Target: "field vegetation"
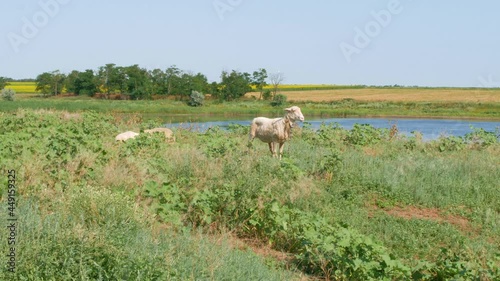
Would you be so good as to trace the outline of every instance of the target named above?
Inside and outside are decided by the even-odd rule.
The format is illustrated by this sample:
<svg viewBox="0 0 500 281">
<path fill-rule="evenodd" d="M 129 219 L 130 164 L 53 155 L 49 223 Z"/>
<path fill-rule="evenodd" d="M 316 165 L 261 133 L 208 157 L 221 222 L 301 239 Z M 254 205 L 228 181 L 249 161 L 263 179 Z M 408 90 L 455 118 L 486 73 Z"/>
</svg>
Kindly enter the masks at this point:
<svg viewBox="0 0 500 281">
<path fill-rule="evenodd" d="M 500 119 L 500 89 L 459 88 L 380 87 L 323 85 L 280 85 L 280 91 L 277 95 L 276 100 L 259 100 L 260 92 L 248 92 L 242 98 L 228 102 L 207 94 L 201 103 L 203 92 L 191 91 L 189 100 L 178 100 L 175 95 L 152 95 L 150 100 L 119 100 L 125 97 L 121 94 L 98 95 L 91 97 L 87 95 L 64 94 L 43 98 L 40 93 L 33 93 L 36 87 L 35 82 L 10 82 L 7 87 L 16 90 L 16 101 L 8 103 L 4 102 L 0 103 L 0 110 L 13 112 L 20 108 L 65 110 L 69 111 L 90 110 L 102 112 L 159 114 L 172 116 L 189 114 L 194 119 L 198 119 L 205 115 L 226 117 L 238 115 L 249 116 L 257 114 L 281 115 L 281 108 L 286 103 L 298 105 L 307 112 L 308 116 L 321 117 L 344 117 L 359 116 L 382 117 L 432 117 Z M 238 80 L 237 74 L 233 72 L 227 79 Z M 197 99 L 193 101 L 193 92 L 198 93 Z M 261 86 L 265 90 L 271 86 Z M 272 107 L 278 103 L 279 107 Z"/>
<path fill-rule="evenodd" d="M 36 83 L 34 82 L 19 82 L 15 81 L 17 82 L 8 82 L 7 86 L 4 87 L 8 89 L 12 89 L 18 93 L 28 94 L 32 94 L 36 93 Z"/>
<path fill-rule="evenodd" d="M 464 137 L 444 137 L 424 143 L 417 131 L 410 137 L 399 135 L 396 125 L 389 129 L 376 129 L 368 125 L 358 124 L 348 131 L 336 125 L 325 125 L 315 132 L 305 124 L 303 128 L 295 130 L 281 161 L 271 158 L 265 144 L 256 142 L 250 150 L 246 146 L 248 127 L 233 125 L 226 131 L 215 127 L 204 133 L 180 129 L 175 131 L 177 142 L 169 145 L 159 136 L 142 135 L 124 143 L 116 143 L 113 136 L 127 130 L 138 131 L 162 125 L 160 120 L 145 120 L 139 115 L 126 116 L 88 111 L 15 109 L 11 112 L 0 113 L 0 166 L 2 170 L 15 170 L 17 175 L 17 213 L 19 224 L 16 273 L 0 270 L 0 280 L 93 279 L 124 280 L 242 280 L 302 280 L 318 278 L 332 280 L 498 280 L 500 276 L 500 198 L 498 182 L 500 175 L 500 153 L 499 132 L 487 132 L 479 128 Z M 1 177 L 2 210 L 0 220 L 7 221 L 6 198 L 7 177 Z M 7 252 L 6 242 L 0 248 L 2 255 Z"/>
<path fill-rule="evenodd" d="M 443 102 L 447 103 L 460 102 L 472 102 L 483 103 L 500 102 L 500 88 L 492 89 L 470 88 L 435 88 L 403 87 L 348 87 L 330 87 L 325 85 L 325 89 L 317 88 L 314 84 L 309 87 L 301 86 L 287 88 L 295 85 L 282 85 L 280 88 L 288 98 L 288 100 L 298 101 L 327 102 L 337 101 L 345 99 L 352 99 L 357 101 L 370 102 Z M 247 96 L 256 96 L 256 93 L 248 93 Z"/>
<path fill-rule="evenodd" d="M 51 109 L 71 111 L 92 110 L 100 112 L 117 113 L 130 113 L 153 114 L 164 116 L 167 122 L 173 116 L 179 116 L 184 119 L 196 120 L 205 116 L 218 116 L 222 118 L 248 116 L 258 115 L 281 116 L 283 112 L 283 107 L 290 104 L 300 106 L 309 117 L 346 117 L 359 116 L 382 117 L 435 117 L 458 118 L 478 118 L 496 120 L 500 120 L 500 102 L 423 102 L 359 101 L 352 99 L 345 99 L 328 102 L 290 101 L 290 97 L 286 99 L 286 103 L 281 101 L 278 107 L 272 106 L 276 101 L 269 102 L 249 99 L 230 102 L 220 102 L 216 100 L 205 99 L 202 106 L 193 107 L 188 105 L 185 101 L 167 100 L 140 100 L 136 101 L 120 100 L 105 100 L 79 96 L 70 96 L 45 98 L 35 97 L 24 94 L 16 94 L 16 100 L 11 102 L 0 101 L 0 111 L 11 112 L 24 108 L 35 109 Z"/>
</svg>

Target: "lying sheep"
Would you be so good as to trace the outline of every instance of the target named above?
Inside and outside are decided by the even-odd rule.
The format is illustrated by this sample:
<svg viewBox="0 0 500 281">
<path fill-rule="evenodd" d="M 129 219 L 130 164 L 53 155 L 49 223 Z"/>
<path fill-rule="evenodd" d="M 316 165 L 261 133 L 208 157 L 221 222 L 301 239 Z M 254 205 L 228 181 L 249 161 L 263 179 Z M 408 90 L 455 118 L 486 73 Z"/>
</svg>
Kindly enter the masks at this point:
<svg viewBox="0 0 500 281">
<path fill-rule="evenodd" d="M 116 141 L 126 141 L 126 140 L 134 138 L 139 135 L 139 134 L 132 131 L 126 131 L 128 132 L 121 133 L 119 134 L 115 137 Z"/>
<path fill-rule="evenodd" d="M 279 144 L 279 160 L 282 157 L 284 144 L 286 140 L 290 139 L 291 129 L 297 120 L 304 121 L 304 117 L 299 107 L 294 106 L 285 109 L 286 115 L 282 118 L 277 118 L 271 119 L 264 117 L 258 117 L 253 119 L 250 130 L 249 139 L 249 147 L 255 137 L 268 144 L 273 157 L 276 157 L 276 144 Z"/>
<path fill-rule="evenodd" d="M 155 128 L 147 130 L 144 130 L 145 133 L 148 133 L 152 134 L 156 132 L 163 132 L 165 136 L 165 139 L 170 142 L 175 142 L 175 137 L 173 134 L 172 130 L 169 130 L 171 129 L 160 127 L 162 128 Z"/>
</svg>

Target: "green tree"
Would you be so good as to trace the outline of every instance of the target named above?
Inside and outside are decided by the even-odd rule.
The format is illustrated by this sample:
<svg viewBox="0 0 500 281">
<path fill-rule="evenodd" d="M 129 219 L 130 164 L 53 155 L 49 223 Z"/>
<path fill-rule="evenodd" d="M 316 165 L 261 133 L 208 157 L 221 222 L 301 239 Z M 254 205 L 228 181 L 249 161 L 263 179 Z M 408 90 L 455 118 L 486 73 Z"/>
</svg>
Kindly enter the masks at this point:
<svg viewBox="0 0 500 281">
<path fill-rule="evenodd" d="M 9 80 L 5 77 L 0 77 L 0 90 L 4 89 L 9 83 L 7 81 Z"/>
<path fill-rule="evenodd" d="M 177 93 L 181 100 L 185 98 L 185 97 L 189 97 L 192 93 L 194 91 L 202 93 L 206 92 L 208 89 L 208 81 L 205 75 L 200 73 L 194 74 L 190 72 L 184 72 L 180 77 L 177 86 Z"/>
<path fill-rule="evenodd" d="M 219 92 L 217 93 L 217 97 L 221 100 L 229 101 L 237 99 L 243 96 L 248 92 L 252 90 L 250 84 L 251 83 L 250 74 L 246 73 L 243 73 L 233 70 L 229 73 L 224 70 L 221 75 L 221 79 L 220 88 Z"/>
<path fill-rule="evenodd" d="M 68 93 L 76 93 L 75 83 L 79 76 L 80 72 L 76 70 L 72 70 L 67 76 L 64 83 L 65 88 Z"/>
<path fill-rule="evenodd" d="M 66 76 L 58 71 L 60 70 L 56 70 L 51 72 L 45 72 L 37 76 L 36 80 L 36 91 L 40 91 L 44 96 L 49 95 L 56 95 L 61 93 L 64 85 L 64 81 Z"/>
<path fill-rule="evenodd" d="M 109 94 L 118 92 L 123 93 L 126 88 L 126 81 L 127 79 L 123 67 L 117 67 L 114 63 L 110 63 L 103 66 L 99 67 L 97 74 L 99 83 L 99 88 L 103 90 L 106 95 L 105 97 L 108 98 Z"/>
<path fill-rule="evenodd" d="M 201 93 L 205 93 L 209 91 L 209 85 L 207 77 L 203 74 L 202 73 L 198 73 L 192 77 L 192 87 L 191 91 L 196 91 Z"/>
<path fill-rule="evenodd" d="M 209 93 L 214 97 L 218 97 L 220 94 L 221 85 L 218 83 L 214 81 L 208 85 L 208 93 Z"/>
<path fill-rule="evenodd" d="M 165 73 L 167 86 L 167 94 L 170 95 L 176 95 L 182 90 L 180 89 L 181 81 L 182 71 L 174 65 L 172 65 L 172 66 L 167 69 L 166 69 Z"/>
<path fill-rule="evenodd" d="M 137 64 L 123 68 L 127 78 L 126 85 L 125 89 L 127 94 L 131 96 L 132 99 L 149 99 L 151 96 L 151 78 L 148 71 L 146 69 L 140 68 Z"/>
<path fill-rule="evenodd" d="M 258 90 L 260 94 L 259 96 L 259 100 L 261 100 L 263 96 L 263 89 L 267 84 L 266 80 L 268 77 L 266 69 L 261 68 L 257 71 L 254 71 L 252 76 L 252 80 L 251 84 Z"/>
<path fill-rule="evenodd" d="M 164 72 L 160 69 L 155 69 L 151 71 L 150 70 L 151 84 L 151 88 L 152 94 L 164 95 L 168 94 L 167 80 L 167 76 L 165 72 Z"/>
<path fill-rule="evenodd" d="M 78 95 L 87 95 L 92 96 L 98 92 L 99 92 L 99 89 L 98 80 L 94 73 L 94 71 L 90 69 L 88 69 L 83 72 L 79 72 L 74 83 L 74 93 Z"/>
</svg>

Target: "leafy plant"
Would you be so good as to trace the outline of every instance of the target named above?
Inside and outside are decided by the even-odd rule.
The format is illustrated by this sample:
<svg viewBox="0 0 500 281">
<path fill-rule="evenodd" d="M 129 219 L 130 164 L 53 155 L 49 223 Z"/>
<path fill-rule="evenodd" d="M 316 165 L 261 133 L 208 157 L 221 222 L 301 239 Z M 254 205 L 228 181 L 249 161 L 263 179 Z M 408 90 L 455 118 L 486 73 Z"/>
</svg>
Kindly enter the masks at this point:
<svg viewBox="0 0 500 281">
<path fill-rule="evenodd" d="M 279 106 L 283 106 L 286 102 L 287 101 L 287 97 L 285 95 L 281 94 L 278 94 L 274 96 L 272 101 L 271 102 L 271 106 L 275 107 Z"/>
<path fill-rule="evenodd" d="M 164 221 L 178 226 L 182 225 L 182 215 L 187 209 L 185 194 L 182 191 L 177 185 L 169 182 L 166 182 L 159 184 L 153 181 L 150 181 L 145 184 L 144 191 L 145 196 L 148 197 L 154 198 L 152 206 L 153 211 Z"/>
<path fill-rule="evenodd" d="M 477 147 L 486 147 L 499 142 L 499 138 L 495 132 L 489 132 L 481 128 L 472 128 L 474 132 L 468 133 L 466 134 L 464 138 L 465 142 Z"/>
<path fill-rule="evenodd" d="M 410 150 L 414 150 L 423 145 L 422 139 L 422 135 L 420 132 L 416 131 L 412 131 L 413 136 L 412 136 L 405 141 L 404 146 L 406 149 Z"/>
<path fill-rule="evenodd" d="M 350 130 L 345 139 L 346 142 L 350 144 L 359 145 L 363 146 L 372 144 L 377 143 L 382 139 L 383 134 L 381 129 L 375 129 L 372 125 L 368 124 L 354 124 L 353 128 Z"/>
<path fill-rule="evenodd" d="M 270 89 L 266 89 L 265 91 L 264 89 L 262 96 L 264 100 L 270 100 L 272 97 L 272 91 Z"/>
<path fill-rule="evenodd" d="M 234 138 L 227 138 L 224 131 L 220 127 L 216 126 L 217 127 L 210 128 L 205 134 L 200 136 L 202 145 L 207 156 L 216 158 L 221 157 L 231 152 L 236 150 L 238 143 Z"/>
<path fill-rule="evenodd" d="M 436 140 L 438 149 L 440 152 L 451 151 L 459 151 L 465 148 L 465 144 L 463 140 L 463 138 L 455 136 L 449 136 L 447 137 L 440 137 L 437 141 Z"/>
<path fill-rule="evenodd" d="M 15 100 L 15 96 L 16 92 L 12 89 L 8 88 L 10 89 L 2 89 L 1 91 L 1 95 L 4 100 L 9 101 L 13 101 Z"/>
<path fill-rule="evenodd" d="M 319 170 L 322 175 L 329 180 L 331 180 L 333 176 L 337 173 L 342 169 L 343 163 L 342 158 L 339 151 L 337 150 L 331 150 L 328 154 L 324 155 L 320 163 L 320 168 Z"/>
<path fill-rule="evenodd" d="M 205 96 L 201 93 L 197 91 L 192 91 L 189 97 L 188 105 L 194 107 L 201 106 L 204 104 Z"/>
</svg>

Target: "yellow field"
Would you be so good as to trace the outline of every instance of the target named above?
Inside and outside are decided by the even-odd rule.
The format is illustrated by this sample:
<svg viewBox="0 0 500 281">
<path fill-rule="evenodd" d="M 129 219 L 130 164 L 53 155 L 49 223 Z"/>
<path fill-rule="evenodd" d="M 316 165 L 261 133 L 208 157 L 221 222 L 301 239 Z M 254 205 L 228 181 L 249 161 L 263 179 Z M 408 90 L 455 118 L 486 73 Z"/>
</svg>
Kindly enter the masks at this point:
<svg viewBox="0 0 500 281">
<path fill-rule="evenodd" d="M 366 88 L 360 89 L 339 89 L 317 90 L 285 91 L 280 93 L 285 95 L 289 101 L 313 101 L 315 102 L 340 100 L 349 98 L 360 101 L 381 101 L 404 102 L 426 102 L 424 101 L 434 102 L 500 102 L 500 89 L 473 89 L 451 88 Z M 246 94 L 247 98 L 253 96 L 258 97 L 259 93 L 253 92 Z"/>
<path fill-rule="evenodd" d="M 9 88 L 15 90 L 17 94 L 18 93 L 36 93 L 35 88 L 36 90 L 36 83 L 34 82 L 9 82 L 9 86 L 8 84 L 5 88 Z"/>
</svg>

